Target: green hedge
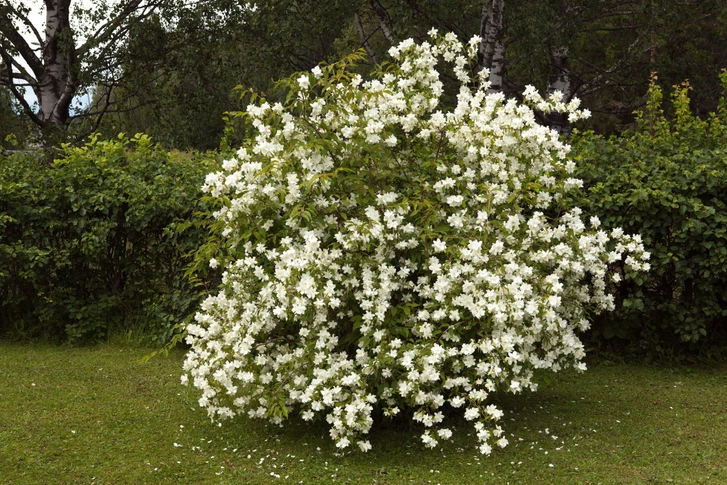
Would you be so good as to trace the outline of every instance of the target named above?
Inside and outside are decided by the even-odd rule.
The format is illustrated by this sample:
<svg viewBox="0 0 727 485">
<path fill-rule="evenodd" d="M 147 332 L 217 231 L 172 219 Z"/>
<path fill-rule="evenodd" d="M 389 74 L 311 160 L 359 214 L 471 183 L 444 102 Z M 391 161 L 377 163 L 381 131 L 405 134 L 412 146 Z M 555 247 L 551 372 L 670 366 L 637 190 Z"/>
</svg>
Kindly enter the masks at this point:
<svg viewBox="0 0 727 485">
<path fill-rule="evenodd" d="M 198 290 L 183 274 L 191 259 L 189 254 L 206 241 L 209 213 L 200 201 L 203 177 L 215 167 L 216 162 L 203 157 L 167 153 L 142 134 L 130 139 L 120 135 L 117 140 L 101 141 L 95 136 L 83 147 L 64 146 L 55 161 L 48 166 L 44 157 L 30 154 L 15 154 L 0 158 L 0 332 L 26 337 L 58 338 L 71 341 L 100 338 L 112 329 L 144 325 L 159 342 L 169 340 L 174 326 L 187 316 L 198 300 Z"/>
<path fill-rule="evenodd" d="M 616 313 L 596 322 L 593 335 L 596 343 L 616 337 L 638 349 L 654 354 L 686 350 L 706 354 L 725 353 L 727 308 L 727 101 L 721 99 L 719 112 L 704 120 L 692 116 L 689 109 L 688 84 L 675 88 L 672 97 L 673 116 L 667 119 L 662 110 L 661 91 L 653 80 L 646 107 L 638 116 L 638 130 L 608 139 L 590 133 L 576 134 L 573 140 L 574 152 L 586 190 L 582 199 L 576 202 L 589 212 L 600 215 L 605 227 L 623 227 L 626 232 L 642 234 L 645 246 L 652 253 L 650 274 L 627 277 L 618 290 L 619 309 Z M 722 73 L 722 79 L 727 93 L 727 73 Z"/>
</svg>

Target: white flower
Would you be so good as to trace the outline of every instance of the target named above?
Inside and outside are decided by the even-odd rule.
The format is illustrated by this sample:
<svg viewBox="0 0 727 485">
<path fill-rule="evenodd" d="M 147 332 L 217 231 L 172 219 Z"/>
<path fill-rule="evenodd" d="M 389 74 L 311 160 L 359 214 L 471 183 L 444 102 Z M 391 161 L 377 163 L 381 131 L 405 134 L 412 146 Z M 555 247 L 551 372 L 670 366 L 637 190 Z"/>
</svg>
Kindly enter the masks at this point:
<svg viewBox="0 0 727 485">
<path fill-rule="evenodd" d="M 469 408 L 465 411 L 464 415 L 465 419 L 469 421 L 473 420 L 479 417 L 480 413 L 479 409 L 475 408 Z"/>
<path fill-rule="evenodd" d="M 490 251 L 490 253 L 494 255 L 498 255 L 499 254 L 503 251 L 504 247 L 504 245 L 503 241 L 499 240 L 498 240 L 491 246 Z"/>
<path fill-rule="evenodd" d="M 298 83 L 301 89 L 306 90 L 310 87 L 310 82 L 309 78 L 307 74 L 302 74 L 297 80 Z"/>
<path fill-rule="evenodd" d="M 436 447 L 438 443 L 437 440 L 430 435 L 429 432 L 427 432 L 421 436 L 422 441 L 424 445 L 428 448 L 432 448 Z"/>
<path fill-rule="evenodd" d="M 448 196 L 446 199 L 446 203 L 452 207 L 456 207 L 462 205 L 464 198 L 462 195 L 451 195 L 453 196 Z"/>
<path fill-rule="evenodd" d="M 344 437 L 342 438 L 336 442 L 336 447 L 343 449 L 348 447 L 350 443 L 350 440 L 346 437 Z"/>
</svg>

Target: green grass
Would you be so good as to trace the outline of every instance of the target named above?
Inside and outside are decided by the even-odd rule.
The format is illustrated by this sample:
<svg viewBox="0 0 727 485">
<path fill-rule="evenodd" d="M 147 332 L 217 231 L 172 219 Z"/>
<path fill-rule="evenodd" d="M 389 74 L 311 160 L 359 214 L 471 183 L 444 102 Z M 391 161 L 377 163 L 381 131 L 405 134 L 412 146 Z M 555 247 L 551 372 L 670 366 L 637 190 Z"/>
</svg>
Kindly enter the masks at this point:
<svg viewBox="0 0 727 485">
<path fill-rule="evenodd" d="M 372 452 L 337 453 L 323 427 L 305 427 L 295 420 L 283 428 L 241 418 L 219 427 L 211 424 L 196 402 L 196 393 L 178 385 L 182 356 L 181 352 L 143 364 L 137 362 L 147 351 L 111 346 L 76 348 L 0 343 L 0 484 L 101 484 L 182 483 L 241 484 L 291 483 L 432 484 L 536 484 L 727 483 L 727 368 L 665 368 L 596 364 L 583 375 L 562 373 L 534 394 L 503 398 L 506 429 L 511 445 L 488 458 L 475 454 L 474 441 L 465 422 L 457 425 L 456 441 L 432 452 L 418 444 L 416 430 L 383 429 L 372 434 Z"/>
</svg>

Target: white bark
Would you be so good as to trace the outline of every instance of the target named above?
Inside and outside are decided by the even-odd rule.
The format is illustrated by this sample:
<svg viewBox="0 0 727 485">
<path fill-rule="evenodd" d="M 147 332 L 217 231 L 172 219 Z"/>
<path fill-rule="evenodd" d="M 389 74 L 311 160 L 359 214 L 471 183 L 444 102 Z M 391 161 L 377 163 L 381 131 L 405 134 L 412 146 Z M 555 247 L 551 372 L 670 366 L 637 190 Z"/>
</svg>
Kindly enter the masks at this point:
<svg viewBox="0 0 727 485">
<path fill-rule="evenodd" d="M 489 82 L 490 80 L 490 86 L 488 92 L 501 92 L 503 88 L 505 65 L 505 48 L 502 42 L 498 40 L 495 45 L 490 71 Z"/>
<path fill-rule="evenodd" d="M 548 89 L 548 94 L 552 94 L 556 91 L 560 91 L 564 95 L 564 99 L 570 100 L 572 96 L 572 89 L 570 79 L 570 74 L 568 64 L 569 52 L 567 47 L 560 47 L 552 50 L 551 55 L 553 66 Z"/>
<path fill-rule="evenodd" d="M 551 55 L 552 69 L 547 94 L 551 95 L 557 91 L 561 93 L 564 102 L 570 101 L 574 95 L 570 78 L 569 65 L 568 61 L 569 53 L 567 47 L 558 47 L 551 50 Z M 571 129 L 567 116 L 561 113 L 552 112 L 547 115 L 551 127 L 562 135 L 569 136 Z"/>
<path fill-rule="evenodd" d="M 398 42 L 396 37 L 393 33 L 391 28 L 390 19 L 386 10 L 381 4 L 378 0 L 370 0 L 370 4 L 379 19 L 382 32 L 391 45 L 396 45 Z"/>
<path fill-rule="evenodd" d="M 504 29 L 504 0 L 486 0 L 482 10 L 480 33 L 481 40 L 478 50 L 479 62 L 478 69 L 488 68 L 489 72 L 489 78 L 490 86 L 488 90 L 489 93 L 502 91 L 505 68 L 505 48 L 503 43 Z"/>
<path fill-rule="evenodd" d="M 13 0 L 0 0 L 0 55 L 5 65 L 4 72 L 0 73 L 0 84 L 7 86 L 32 121 L 44 129 L 61 127 L 69 122 L 71 104 L 82 83 L 82 75 L 86 85 L 98 81 L 102 74 L 114 68 L 114 52 L 129 30 L 130 22 L 143 20 L 158 9 L 164 0 L 124 0 L 115 5 L 106 7 L 107 17 L 92 27 L 84 44 L 77 47 L 70 21 L 70 8 L 73 0 L 43 0 L 47 11 L 43 28 L 36 28 L 27 17 L 27 8 Z M 24 87 L 32 88 L 38 100 L 39 109 L 35 113 L 20 91 Z M 31 32 L 40 47 L 33 47 L 20 33 L 27 30 Z M 25 65 L 15 59 L 16 54 L 21 57 Z"/>
<path fill-rule="evenodd" d="M 42 47 L 42 59 L 44 67 L 44 72 L 34 89 L 39 102 L 38 118 L 46 125 L 62 125 L 68 120 L 71 103 L 78 88 L 78 82 L 74 64 L 75 45 L 72 31 L 70 27 L 70 8 L 71 0 L 46 0 L 46 14 L 45 37 Z"/>
</svg>

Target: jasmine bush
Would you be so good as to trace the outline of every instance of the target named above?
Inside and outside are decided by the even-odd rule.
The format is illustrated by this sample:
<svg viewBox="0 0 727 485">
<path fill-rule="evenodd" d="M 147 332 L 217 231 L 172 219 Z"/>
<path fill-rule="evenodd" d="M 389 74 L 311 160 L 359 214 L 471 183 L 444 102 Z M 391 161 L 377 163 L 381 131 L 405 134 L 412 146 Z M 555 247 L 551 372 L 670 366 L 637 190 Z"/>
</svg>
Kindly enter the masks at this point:
<svg viewBox="0 0 727 485">
<path fill-rule="evenodd" d="M 199 300 L 199 290 L 184 277 L 184 269 L 191 259 L 187 254 L 201 245 L 207 236 L 206 219 L 210 212 L 200 200 L 204 174 L 214 168 L 216 161 L 198 156 L 174 155 L 161 149 L 142 134 L 129 139 L 122 135 L 117 140 L 101 141 L 95 136 L 83 147 L 64 146 L 51 164 L 47 164 L 45 156 L 20 153 L 4 157 L 0 165 L 0 330 L 22 337 L 41 337 L 74 341 L 104 337 L 114 327 L 143 329 L 161 344 L 171 336 L 174 326 L 186 317 Z"/>
<path fill-rule="evenodd" d="M 477 37 L 464 46 L 451 34 L 442 37 L 432 32 L 432 43 L 405 41 L 390 51 L 393 61 L 368 82 L 347 70 L 357 56 L 283 81 L 290 94 L 286 105 L 261 102 L 249 106 L 245 115 L 256 134 L 206 179 L 204 190 L 224 203 L 216 213 L 221 247 L 209 264 L 224 270 L 220 291 L 204 300 L 193 324 L 187 325 L 189 350 L 182 380 L 201 389 L 200 403 L 213 419 L 226 419 L 240 413 L 281 423 L 293 412 L 307 420 L 326 419 L 337 448 L 355 445 L 365 452 L 372 447 L 365 437 L 379 412 L 388 417 L 403 413 L 425 426 L 421 441 L 430 448 L 453 435 L 445 420 L 446 407 L 459 409 L 474 426 L 482 454 L 508 442 L 499 423 L 503 412 L 490 402 L 491 393 L 536 390 L 536 370 L 585 369 L 583 347 L 577 333 L 588 328 L 588 311 L 613 310 L 615 300 L 606 291 L 608 283 L 649 270 L 640 237 L 602 228 L 596 216 L 585 222 L 580 209 L 562 206 L 564 194 L 581 186 L 566 146 L 555 132 L 537 124 L 533 110 L 566 112 L 573 121 L 588 114 L 577 110 L 578 102 L 563 103 L 558 93 L 544 100 L 531 87 L 524 92 L 525 105 L 488 92 L 487 71 L 470 76 L 470 66 L 476 65 Z M 440 111 L 441 71 L 445 66 L 461 84 L 455 110 Z M 610 265 L 623 260 L 623 271 L 611 272 Z"/>
</svg>

